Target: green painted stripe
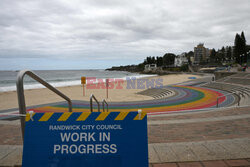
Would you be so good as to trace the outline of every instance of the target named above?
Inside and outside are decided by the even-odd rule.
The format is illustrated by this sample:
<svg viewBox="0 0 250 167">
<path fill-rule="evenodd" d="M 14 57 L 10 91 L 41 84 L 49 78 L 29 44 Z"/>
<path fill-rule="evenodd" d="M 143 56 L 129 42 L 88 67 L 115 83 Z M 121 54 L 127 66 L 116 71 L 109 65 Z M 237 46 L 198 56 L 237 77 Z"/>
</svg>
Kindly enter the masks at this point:
<svg viewBox="0 0 250 167">
<path fill-rule="evenodd" d="M 197 94 L 198 95 L 194 98 L 189 100 L 186 100 L 179 102 L 178 101 L 174 103 L 168 104 L 153 104 L 147 105 L 146 103 L 141 105 L 125 106 L 109 106 L 110 109 L 124 109 L 141 108 L 152 108 L 163 107 L 176 106 L 189 103 L 199 100 L 205 97 L 205 94 L 203 92 L 189 88 L 182 88 L 185 89 L 189 89 L 196 92 Z M 80 106 L 82 107 L 74 107 L 72 108 L 79 109 L 89 109 L 89 106 L 83 107 L 85 106 Z M 52 107 L 64 108 L 68 108 L 69 107 L 57 105 Z M 97 106 L 93 106 L 94 110 L 95 109 L 99 108 Z"/>
</svg>

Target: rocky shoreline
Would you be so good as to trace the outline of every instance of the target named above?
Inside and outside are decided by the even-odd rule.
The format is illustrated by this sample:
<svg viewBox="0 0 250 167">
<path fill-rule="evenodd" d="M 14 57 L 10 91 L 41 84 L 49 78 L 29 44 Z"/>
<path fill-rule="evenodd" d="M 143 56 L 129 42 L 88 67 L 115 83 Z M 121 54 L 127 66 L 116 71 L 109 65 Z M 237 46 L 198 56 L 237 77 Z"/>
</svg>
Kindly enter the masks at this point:
<svg viewBox="0 0 250 167">
<path fill-rule="evenodd" d="M 127 66 L 115 66 L 111 68 L 106 69 L 104 70 L 111 71 L 125 71 L 133 73 L 148 74 L 166 75 L 171 74 L 177 74 L 185 72 L 185 73 L 189 71 L 182 71 L 181 68 L 178 67 L 174 68 L 168 68 L 166 69 L 158 68 L 150 70 L 144 70 L 144 67 L 141 67 L 137 65 L 129 65 Z"/>
</svg>

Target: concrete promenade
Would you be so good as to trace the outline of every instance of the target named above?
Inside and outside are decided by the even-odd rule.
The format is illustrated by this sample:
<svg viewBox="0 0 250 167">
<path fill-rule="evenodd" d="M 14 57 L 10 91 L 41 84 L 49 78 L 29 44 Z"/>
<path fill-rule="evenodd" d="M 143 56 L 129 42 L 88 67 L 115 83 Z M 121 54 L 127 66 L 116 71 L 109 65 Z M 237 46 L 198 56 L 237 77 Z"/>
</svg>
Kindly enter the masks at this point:
<svg viewBox="0 0 250 167">
<path fill-rule="evenodd" d="M 191 166 L 203 167 L 216 166 L 250 166 L 250 107 L 243 107 L 241 108 L 234 108 L 219 110 L 193 112 L 169 114 L 150 116 L 148 118 L 148 130 L 149 158 L 150 166 L 159 167 L 166 167 L 170 166 L 174 167 Z M 0 141 L 0 166 L 21 166 L 22 152 L 22 146 L 20 124 L 18 120 L 14 121 L 0 121 L 0 132 L 1 136 Z"/>
</svg>

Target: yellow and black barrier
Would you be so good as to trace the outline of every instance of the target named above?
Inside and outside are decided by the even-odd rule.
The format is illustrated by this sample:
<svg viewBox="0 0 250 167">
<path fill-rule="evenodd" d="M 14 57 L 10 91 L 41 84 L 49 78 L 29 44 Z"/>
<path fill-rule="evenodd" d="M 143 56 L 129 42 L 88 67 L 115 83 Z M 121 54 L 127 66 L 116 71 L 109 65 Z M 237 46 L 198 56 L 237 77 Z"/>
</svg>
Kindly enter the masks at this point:
<svg viewBox="0 0 250 167">
<path fill-rule="evenodd" d="M 95 121 L 104 121 L 109 117 L 116 121 L 121 121 L 128 117 L 129 114 L 129 118 L 135 120 L 143 120 L 146 115 L 146 112 L 136 113 L 137 112 L 92 112 L 81 112 L 83 113 L 75 112 L 71 112 L 57 113 L 49 112 L 47 113 L 31 113 L 33 114 L 27 113 L 26 118 L 26 122 L 31 121 L 31 117 L 35 120 L 41 122 L 50 121 L 50 119 L 58 121 L 66 121 L 72 117 L 77 121 L 85 121 L 91 116 L 89 115 L 94 115 L 90 118 L 93 119 L 93 117 Z M 130 117 L 130 113 L 133 115 L 131 116 Z"/>
</svg>

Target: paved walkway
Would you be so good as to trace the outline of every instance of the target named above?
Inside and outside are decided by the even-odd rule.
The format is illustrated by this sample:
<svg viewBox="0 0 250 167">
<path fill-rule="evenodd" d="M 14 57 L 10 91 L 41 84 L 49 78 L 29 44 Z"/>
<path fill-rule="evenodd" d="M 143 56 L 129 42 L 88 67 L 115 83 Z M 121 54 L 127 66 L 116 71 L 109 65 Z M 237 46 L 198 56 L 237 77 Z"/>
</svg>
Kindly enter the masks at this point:
<svg viewBox="0 0 250 167">
<path fill-rule="evenodd" d="M 232 160 L 227 160 L 209 161 L 205 161 L 187 162 L 169 163 L 151 164 L 150 163 L 150 167 L 249 167 L 250 165 L 250 159 L 239 159 L 235 160 L 236 159 Z"/>
<path fill-rule="evenodd" d="M 171 124 L 181 124 L 192 123 L 207 122 L 222 121 L 233 120 L 242 119 L 246 119 L 250 118 L 250 114 L 243 114 L 245 115 L 241 115 L 225 116 L 220 117 L 204 118 L 190 119 L 174 120 L 164 120 L 148 121 L 148 125 L 154 125 Z"/>
<path fill-rule="evenodd" d="M 148 123 L 149 160 L 151 167 L 164 167 L 171 166 L 175 167 L 190 166 L 204 167 L 215 166 L 250 166 L 250 110 L 249 106 L 244 108 L 234 108 L 215 111 L 216 110 L 208 111 L 190 112 L 148 116 Z M 17 119 L 16 121 L 0 121 L 0 132 L 1 136 L 0 141 L 0 166 L 20 166 L 22 157 L 22 143 L 21 136 L 20 123 Z"/>
<path fill-rule="evenodd" d="M 0 145 L 0 166 L 3 167 L 17 166 L 21 166 L 22 162 L 22 153 L 23 147 L 20 145 Z"/>
<path fill-rule="evenodd" d="M 189 142 L 167 143 L 159 143 L 149 144 L 149 162 L 152 163 L 176 162 L 199 161 L 213 160 L 230 159 L 235 159 L 250 158 L 250 138 L 241 138 L 237 139 L 215 140 L 211 141 Z"/>
<path fill-rule="evenodd" d="M 159 143 L 149 144 L 149 163 L 155 166 L 162 166 L 162 164 L 169 165 L 174 163 L 170 162 L 184 162 L 183 164 L 190 164 L 186 162 L 191 162 L 194 164 L 200 164 L 201 161 L 210 161 L 212 164 L 211 160 L 219 160 L 242 159 L 248 159 L 250 154 L 250 138 L 242 138 L 238 139 L 218 140 L 213 141 L 191 142 L 169 143 Z M 22 160 L 22 146 L 18 145 L 0 145 L 0 166 L 21 166 Z M 245 164 L 250 165 L 250 162 L 246 163 L 246 161 L 244 161 Z M 230 162 L 229 160 L 225 162 Z"/>
</svg>

